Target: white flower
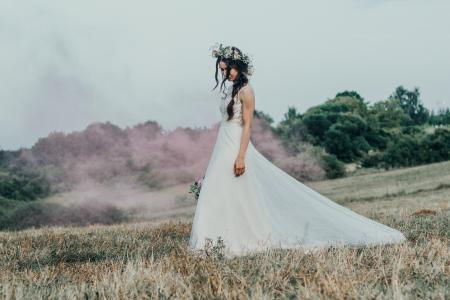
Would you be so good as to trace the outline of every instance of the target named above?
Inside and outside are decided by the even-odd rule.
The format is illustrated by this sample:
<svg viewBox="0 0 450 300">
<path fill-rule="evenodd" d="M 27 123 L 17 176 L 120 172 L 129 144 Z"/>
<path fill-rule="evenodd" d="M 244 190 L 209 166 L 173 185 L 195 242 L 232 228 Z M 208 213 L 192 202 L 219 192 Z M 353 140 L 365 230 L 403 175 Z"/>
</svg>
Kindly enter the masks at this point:
<svg viewBox="0 0 450 300">
<path fill-rule="evenodd" d="M 210 47 L 210 52 L 211 50 L 212 57 L 218 57 L 231 58 L 235 60 L 239 60 L 246 64 L 248 70 L 247 74 L 251 75 L 254 71 L 254 67 L 252 63 L 252 56 L 250 53 L 249 55 L 238 52 L 237 50 L 231 49 L 231 46 L 229 46 L 223 47 L 222 44 L 216 43 L 214 45 Z"/>
</svg>

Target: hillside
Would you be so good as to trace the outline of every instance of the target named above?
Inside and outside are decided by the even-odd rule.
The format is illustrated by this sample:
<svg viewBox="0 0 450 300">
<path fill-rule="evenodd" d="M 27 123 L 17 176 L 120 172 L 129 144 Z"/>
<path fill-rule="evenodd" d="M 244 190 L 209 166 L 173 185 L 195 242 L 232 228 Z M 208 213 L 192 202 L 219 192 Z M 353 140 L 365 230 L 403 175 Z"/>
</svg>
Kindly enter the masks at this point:
<svg viewBox="0 0 450 300">
<path fill-rule="evenodd" d="M 423 298 L 444 299 L 450 297 L 450 187 L 450 161 L 423 166 L 369 174 L 307 184 L 356 211 L 404 232 L 408 241 L 402 245 L 331 249 L 308 253 L 298 250 L 281 250 L 228 260 L 221 255 L 221 248 L 216 246 L 207 248 L 205 257 L 191 255 L 186 248 L 190 231 L 193 203 L 172 210 L 154 209 L 155 219 L 159 224 L 140 222 L 112 226 L 96 225 L 85 227 L 54 227 L 13 232 L 0 232 L 0 294 L 2 298 L 165 298 L 248 298 L 298 297 L 306 299 L 347 298 Z M 171 190 L 166 199 L 183 203 L 182 197 L 185 189 L 180 187 L 179 191 Z"/>
</svg>

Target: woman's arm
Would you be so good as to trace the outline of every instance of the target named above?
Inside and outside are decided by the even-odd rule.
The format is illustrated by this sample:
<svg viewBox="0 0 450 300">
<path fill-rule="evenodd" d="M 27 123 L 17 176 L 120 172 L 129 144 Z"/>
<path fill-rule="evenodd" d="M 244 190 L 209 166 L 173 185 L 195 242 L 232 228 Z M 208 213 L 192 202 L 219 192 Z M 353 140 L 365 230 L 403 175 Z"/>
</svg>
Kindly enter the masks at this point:
<svg viewBox="0 0 450 300">
<path fill-rule="evenodd" d="M 239 176 L 245 172 L 245 166 L 244 161 L 246 152 L 250 139 L 253 117 L 255 106 L 255 97 L 253 89 L 249 84 L 242 88 L 240 95 L 242 100 L 242 110 L 243 126 L 243 130 L 241 138 L 240 147 L 237 158 L 235 162 L 234 171 L 236 176 Z"/>
</svg>

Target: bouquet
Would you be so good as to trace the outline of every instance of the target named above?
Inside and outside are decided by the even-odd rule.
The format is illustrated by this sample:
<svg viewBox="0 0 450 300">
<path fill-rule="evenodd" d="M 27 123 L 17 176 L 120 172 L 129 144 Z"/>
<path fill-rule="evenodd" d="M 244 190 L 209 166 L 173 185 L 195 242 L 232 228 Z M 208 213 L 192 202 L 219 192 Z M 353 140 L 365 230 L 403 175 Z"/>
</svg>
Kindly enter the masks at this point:
<svg viewBox="0 0 450 300">
<path fill-rule="evenodd" d="M 192 184 L 190 185 L 190 189 L 189 193 L 194 193 L 195 199 L 198 200 L 200 193 L 203 180 L 205 176 L 204 176 L 200 178 Z"/>
</svg>

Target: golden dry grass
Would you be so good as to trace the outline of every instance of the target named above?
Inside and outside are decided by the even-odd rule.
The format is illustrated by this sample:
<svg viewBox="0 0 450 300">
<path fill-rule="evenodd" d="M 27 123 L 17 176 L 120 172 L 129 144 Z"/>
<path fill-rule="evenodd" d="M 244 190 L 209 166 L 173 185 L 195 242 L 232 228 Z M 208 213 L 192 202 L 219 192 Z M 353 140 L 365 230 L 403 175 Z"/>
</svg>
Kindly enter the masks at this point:
<svg viewBox="0 0 450 300">
<path fill-rule="evenodd" d="M 207 248 L 204 256 L 192 255 L 186 248 L 191 227 L 190 223 L 170 221 L 157 225 L 142 223 L 102 226 L 96 225 L 83 228 L 64 228 L 56 227 L 24 230 L 17 232 L 0 232 L 0 297 L 5 299 L 120 299 L 174 298 L 189 299 L 270 299 L 274 298 L 331 299 L 450 299 L 450 190 L 441 179 L 450 177 L 450 162 L 420 167 L 317 183 L 313 187 L 337 200 L 358 212 L 404 232 L 408 241 L 402 244 L 388 246 L 332 248 L 310 253 L 299 250 L 275 250 L 248 256 L 229 259 L 224 257 L 220 247 Z M 366 192 L 366 185 L 373 192 Z M 439 177 L 433 172 L 441 172 Z"/>
</svg>

